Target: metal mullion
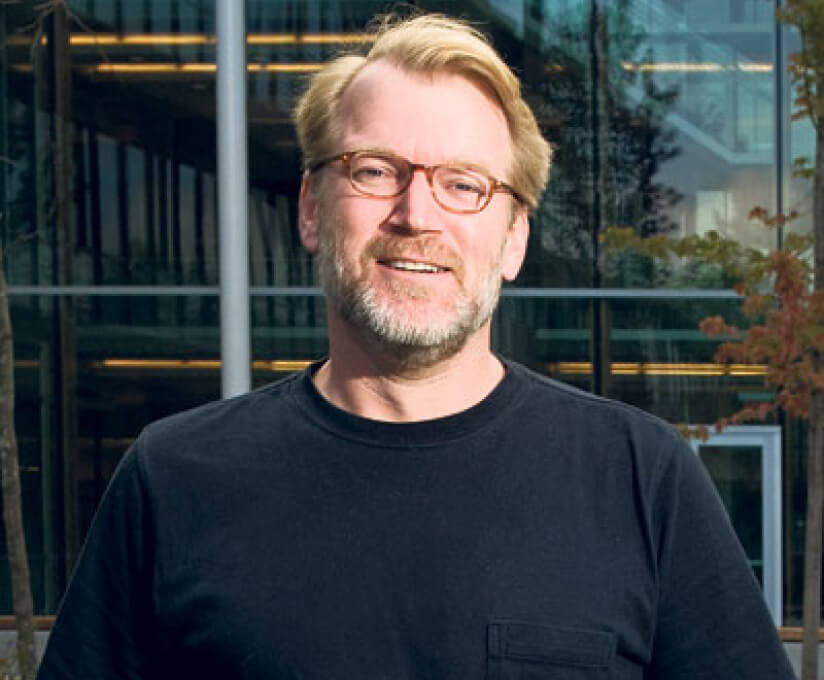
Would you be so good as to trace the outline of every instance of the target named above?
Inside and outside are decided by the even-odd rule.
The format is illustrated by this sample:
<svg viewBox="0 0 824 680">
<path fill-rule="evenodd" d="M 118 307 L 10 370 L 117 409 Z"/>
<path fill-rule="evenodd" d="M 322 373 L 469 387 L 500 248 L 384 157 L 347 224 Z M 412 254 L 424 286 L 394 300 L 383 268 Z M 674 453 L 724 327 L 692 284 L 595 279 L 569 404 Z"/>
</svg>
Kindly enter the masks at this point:
<svg viewBox="0 0 824 680">
<path fill-rule="evenodd" d="M 216 0 L 217 66 L 217 113 L 219 217 L 219 261 L 222 379 L 222 396 L 229 397 L 248 391 L 251 385 L 251 366 L 249 288 L 248 209 L 248 170 L 247 151 L 245 2 L 241 0 Z"/>
</svg>

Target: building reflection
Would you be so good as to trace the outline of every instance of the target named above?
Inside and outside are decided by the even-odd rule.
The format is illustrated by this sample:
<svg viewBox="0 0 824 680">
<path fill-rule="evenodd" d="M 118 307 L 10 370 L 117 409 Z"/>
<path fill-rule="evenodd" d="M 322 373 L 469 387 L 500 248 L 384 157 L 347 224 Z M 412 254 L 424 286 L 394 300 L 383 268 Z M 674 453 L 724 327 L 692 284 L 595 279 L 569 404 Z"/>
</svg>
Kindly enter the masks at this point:
<svg viewBox="0 0 824 680">
<path fill-rule="evenodd" d="M 13 294 L 18 410 L 27 522 L 38 612 L 53 613 L 91 515 L 119 458 L 143 425 L 159 417 L 219 397 L 214 6 L 208 0 L 76 0 L 63 11 L 30 0 L 0 6 L 3 54 L 0 102 L 0 238 Z M 580 0 L 417 2 L 421 9 L 443 11 L 476 21 L 517 70 L 545 133 L 557 149 L 551 187 L 533 220 L 529 257 L 516 287 L 506 290 L 494 331 L 497 350 L 557 378 L 637 405 L 674 422 L 708 423 L 759 395 L 763 367 L 722 368 L 712 362 L 715 345 L 696 331 L 698 320 L 711 313 L 736 314 L 736 299 L 722 273 L 688 264 L 664 266 L 636 257 L 609 258 L 599 251 L 598 233 L 610 225 L 632 226 L 640 235 L 718 232 L 758 248 L 774 247 L 778 237 L 745 218 L 755 203 L 775 208 L 803 193 L 785 178 L 793 155 L 804 152 L 808 131 L 789 130 L 790 95 L 781 78 L 786 50 L 778 52 L 771 3 L 754 0 L 620 0 L 609 4 Z M 253 368 L 256 385 L 300 369 L 326 352 L 324 309 L 310 259 L 301 248 L 295 224 L 301 165 L 289 112 L 306 76 L 342 49 L 359 50 L 369 45 L 365 27 L 384 2 L 361 0 L 251 1 L 247 3 Z M 799 524 L 804 448 L 793 423 L 780 423 L 784 437 L 784 526 Z M 794 527 L 786 536 L 784 562 L 785 620 L 793 623 L 799 616 L 801 543 Z M 751 538 L 760 519 L 737 502 L 736 525 Z M 730 464 L 718 462 L 728 498 L 736 498 Z M 10 611 L 7 577 L 0 569 L 0 604 Z M 741 466 L 743 488 L 751 489 L 750 464 Z M 716 297 L 697 295 L 696 289 L 720 292 Z"/>
</svg>

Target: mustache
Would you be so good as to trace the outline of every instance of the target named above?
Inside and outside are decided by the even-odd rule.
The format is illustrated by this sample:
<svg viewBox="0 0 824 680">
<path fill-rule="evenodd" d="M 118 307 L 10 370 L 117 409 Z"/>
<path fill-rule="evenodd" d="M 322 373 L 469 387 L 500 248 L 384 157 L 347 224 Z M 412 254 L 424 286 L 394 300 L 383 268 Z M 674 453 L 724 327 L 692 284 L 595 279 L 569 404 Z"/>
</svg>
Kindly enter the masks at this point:
<svg viewBox="0 0 824 680">
<path fill-rule="evenodd" d="M 411 238 L 407 236 L 380 235 L 371 239 L 367 244 L 363 253 L 363 258 L 371 260 L 383 260 L 411 258 L 449 269 L 459 276 L 463 274 L 463 260 L 457 252 L 443 243 L 439 236 L 433 235 L 423 235 L 419 237 Z"/>
</svg>

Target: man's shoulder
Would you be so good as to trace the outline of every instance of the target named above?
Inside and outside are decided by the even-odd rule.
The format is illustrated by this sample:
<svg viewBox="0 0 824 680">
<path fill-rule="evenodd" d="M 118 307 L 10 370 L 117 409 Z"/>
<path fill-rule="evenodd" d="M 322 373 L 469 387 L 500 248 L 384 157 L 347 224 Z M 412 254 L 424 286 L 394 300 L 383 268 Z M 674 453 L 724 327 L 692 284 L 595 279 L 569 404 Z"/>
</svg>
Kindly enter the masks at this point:
<svg viewBox="0 0 824 680">
<path fill-rule="evenodd" d="M 514 372 L 528 394 L 522 402 L 518 417 L 521 423 L 533 422 L 543 424 L 544 428 L 571 441 L 585 441 L 592 445 L 600 442 L 605 450 L 615 450 L 630 446 L 639 450 L 651 450 L 658 456 L 664 451 L 681 450 L 685 449 L 685 442 L 674 426 L 655 415 L 627 403 L 599 396 L 551 378 L 519 364 L 507 361 L 508 368 Z"/>
<path fill-rule="evenodd" d="M 670 432 L 675 432 L 674 428 L 661 418 L 630 404 L 610 398 L 599 396 L 569 384 L 559 381 L 516 362 L 506 360 L 507 369 L 513 370 L 524 386 L 533 390 L 532 397 L 538 400 L 539 405 L 571 410 L 581 410 L 587 415 L 629 422 L 636 422 L 642 426 L 663 429 Z"/>
<path fill-rule="evenodd" d="M 290 407 L 292 390 L 303 374 L 297 373 L 235 397 L 211 402 L 162 418 L 147 425 L 139 437 L 144 449 L 171 451 L 196 447 L 214 448 L 231 443 L 235 446 L 243 442 L 257 439 L 262 428 L 269 429 L 274 421 L 281 417 L 288 417 L 284 414 Z"/>
</svg>

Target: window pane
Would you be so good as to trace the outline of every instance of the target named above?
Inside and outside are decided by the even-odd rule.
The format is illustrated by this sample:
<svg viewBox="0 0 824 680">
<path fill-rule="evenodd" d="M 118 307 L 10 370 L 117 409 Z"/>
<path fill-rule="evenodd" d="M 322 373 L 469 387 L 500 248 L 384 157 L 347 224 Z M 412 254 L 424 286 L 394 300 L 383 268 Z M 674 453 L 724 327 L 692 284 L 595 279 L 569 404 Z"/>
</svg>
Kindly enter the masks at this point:
<svg viewBox="0 0 824 680">
<path fill-rule="evenodd" d="M 734 447 L 700 446 L 699 454 L 715 485 L 757 578 L 763 585 L 763 546 L 761 514 L 763 503 L 762 494 L 761 449 L 756 447 Z"/>
</svg>

